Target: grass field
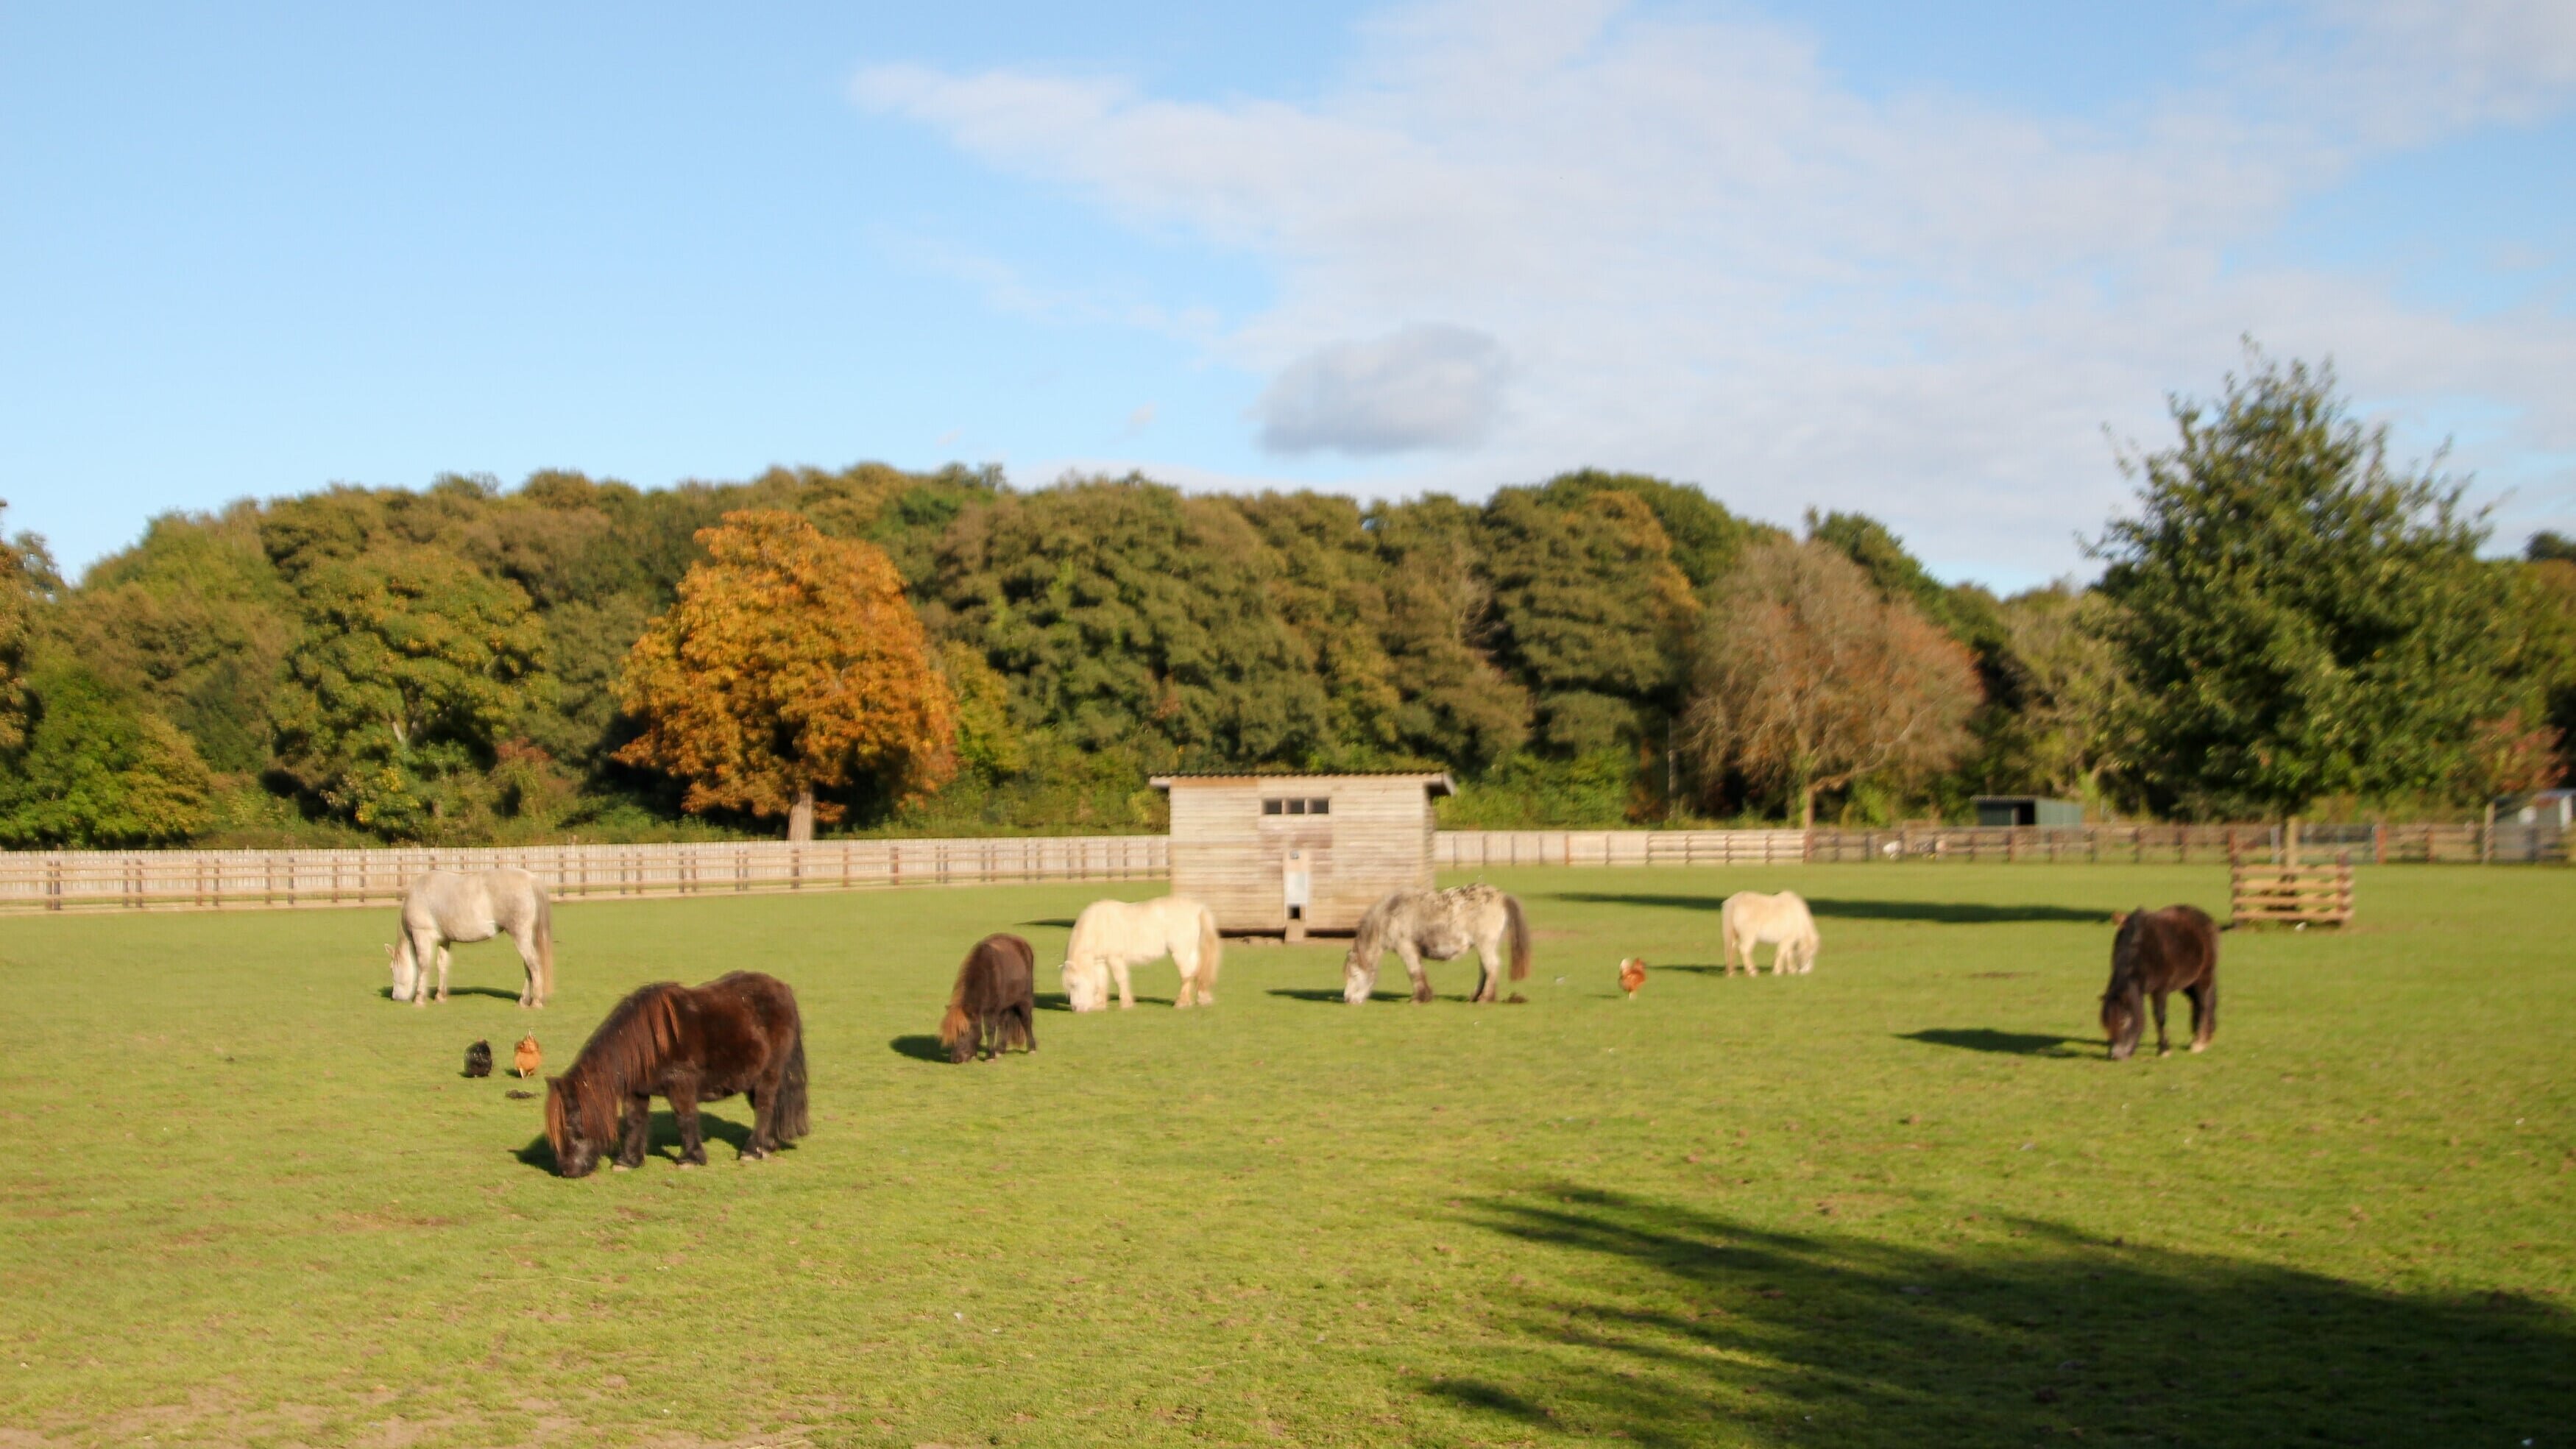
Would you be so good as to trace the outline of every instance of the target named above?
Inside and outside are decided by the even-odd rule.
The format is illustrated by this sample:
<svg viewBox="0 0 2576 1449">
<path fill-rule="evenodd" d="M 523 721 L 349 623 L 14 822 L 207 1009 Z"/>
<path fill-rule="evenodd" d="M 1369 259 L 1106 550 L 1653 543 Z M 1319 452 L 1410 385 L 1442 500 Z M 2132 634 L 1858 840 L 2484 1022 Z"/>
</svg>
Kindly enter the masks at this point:
<svg viewBox="0 0 2576 1449">
<path fill-rule="evenodd" d="M 2575 872 L 2402 866 L 2365 872 L 2355 930 L 2224 937 L 2222 1025 L 2210 1054 L 2108 1064 L 2091 1027 L 2115 906 L 2224 898 L 2215 869 L 1896 865 L 1798 870 L 1493 872 L 1527 900 L 1541 939 L 1527 1006 L 1468 1007 L 1471 966 L 1433 968 L 1440 1004 L 1341 1006 L 1337 947 L 1235 946 L 1212 1012 L 1040 1013 L 1038 1055 L 961 1068 L 926 1058 L 955 962 L 981 932 L 1021 930 L 1051 966 L 1088 887 L 995 888 L 565 906 L 557 1004 L 532 1019 L 558 1069 L 612 1000 L 642 981 L 761 967 L 799 990 L 815 1080 L 813 1136 L 774 1163 L 735 1165 L 740 1099 L 712 1108 L 710 1169 L 676 1169 L 666 1113 L 645 1170 L 569 1183 L 550 1175 L 535 1103 L 458 1074 L 468 1041 L 508 1048 L 526 1022 L 507 945 L 461 949 L 455 1001 L 420 1012 L 384 999 L 388 911 L 0 920 L 0 1446 L 59 1444 L 1961 1444 L 2054 1442 L 2564 1444 L 2576 1433 Z M 1815 975 L 1748 980 L 1715 975 L 1717 898 L 1789 885 L 1814 899 L 1825 942 Z M 1631 951 L 1655 964 L 1640 1000 L 1619 999 L 1612 966 Z M 1169 966 L 1142 970 L 1139 990 L 1168 1001 Z"/>
</svg>

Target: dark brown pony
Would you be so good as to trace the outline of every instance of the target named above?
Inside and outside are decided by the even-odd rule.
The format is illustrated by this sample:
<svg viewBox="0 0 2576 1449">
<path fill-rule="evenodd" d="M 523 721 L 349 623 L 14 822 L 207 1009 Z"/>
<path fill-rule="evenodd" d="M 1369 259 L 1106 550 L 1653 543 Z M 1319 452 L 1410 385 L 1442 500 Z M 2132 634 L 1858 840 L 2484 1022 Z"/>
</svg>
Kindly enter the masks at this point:
<svg viewBox="0 0 2576 1449">
<path fill-rule="evenodd" d="M 2209 915 L 2192 905 L 2175 905 L 2156 911 L 2139 910 L 2116 915 L 2111 980 L 2101 1000 L 2101 1023 L 2108 1037 L 2111 1060 L 2126 1060 L 2134 1053 L 2142 1033 L 2147 999 L 2151 996 L 2160 1057 L 2171 1052 L 2166 1035 L 2166 998 L 2172 991 L 2181 990 L 2192 1003 L 2194 1052 L 2205 1050 L 2214 1034 L 2218 1002 L 2215 972 L 2218 953 L 2217 927 Z"/>
<path fill-rule="evenodd" d="M 1033 947 L 1024 939 L 1008 934 L 994 934 L 977 943 L 963 962 L 938 1034 L 953 1063 L 964 1063 L 981 1052 L 987 1059 L 1001 1054 L 1015 1038 L 1029 1051 L 1034 1051 Z"/>
<path fill-rule="evenodd" d="M 668 1098 L 683 1138 L 682 1167 L 706 1164 L 697 1105 L 744 1092 L 755 1113 L 752 1136 L 739 1152 L 742 1160 L 758 1160 L 809 1131 L 806 1066 L 799 1011 L 791 988 L 771 976 L 738 971 L 696 988 L 668 982 L 642 986 L 613 1008 L 562 1076 L 549 1078 L 545 1128 L 562 1176 L 587 1176 L 613 1140 L 618 1140 L 615 1167 L 639 1167 L 646 1149 L 652 1096 Z"/>
</svg>

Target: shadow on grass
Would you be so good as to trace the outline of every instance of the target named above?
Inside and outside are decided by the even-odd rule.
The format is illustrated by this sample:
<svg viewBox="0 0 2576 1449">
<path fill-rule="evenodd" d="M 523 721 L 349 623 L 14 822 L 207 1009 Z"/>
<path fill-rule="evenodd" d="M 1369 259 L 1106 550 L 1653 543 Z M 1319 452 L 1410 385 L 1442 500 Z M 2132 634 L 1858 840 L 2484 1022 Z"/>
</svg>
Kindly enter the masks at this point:
<svg viewBox="0 0 2576 1449">
<path fill-rule="evenodd" d="M 732 1148 L 737 1155 L 753 1134 L 750 1124 L 731 1121 L 700 1107 L 699 1116 L 701 1135 L 710 1152 L 711 1164 L 724 1160 L 713 1149 L 720 1144 Z M 676 1115 L 667 1109 L 654 1112 L 648 1134 L 646 1166 L 658 1160 L 668 1163 L 677 1162 L 681 1138 Z M 541 1132 L 513 1154 L 522 1164 L 552 1173 L 557 1170 L 558 1162 L 546 1137 Z M 614 1145 L 602 1159 L 596 1173 L 603 1175 L 611 1171 L 608 1157 L 614 1154 Z M 782 1142 L 780 1151 L 792 1151 L 795 1144 Z"/>
<path fill-rule="evenodd" d="M 497 988 L 470 986 L 457 986 L 450 989 L 449 997 L 482 996 L 497 998 L 515 1004 L 519 1001 L 519 993 Z M 377 993 L 381 999 L 390 1001 L 394 999 L 392 987 L 388 986 L 378 988 Z M 436 1005 L 437 1001 L 434 996 L 429 1004 Z"/>
<path fill-rule="evenodd" d="M 1807 903 L 1814 917 L 1853 920 L 1916 921 L 1949 924 L 1981 924 L 2027 922 L 2088 922 L 2109 926 L 2110 912 L 2052 905 L 1810 898 Z M 1722 910 L 1723 896 L 1643 893 L 1556 892 L 1554 898 L 1572 902 L 1695 910 L 1714 913 Z"/>
<path fill-rule="evenodd" d="M 1032 995 L 1033 1004 L 1038 1011 L 1072 1012 L 1068 994 L 1061 992 L 1049 993 L 1039 992 Z"/>
<path fill-rule="evenodd" d="M 908 1034 L 893 1037 L 888 1046 L 897 1054 L 913 1060 L 949 1065 L 948 1053 L 935 1034 Z"/>
<path fill-rule="evenodd" d="M 2501 1292 L 2467 1299 L 2406 1296 L 2276 1266 L 2164 1248 L 2107 1244 L 2052 1224 L 2024 1222 L 2011 1249 L 1939 1250 L 1760 1229 L 1696 1209 L 1566 1185 L 1478 1204 L 1466 1221 L 1522 1246 L 1526 1274 L 1564 1265 L 1554 1285 L 1535 1282 L 1489 1307 L 1504 1342 L 1481 1352 L 1474 1372 L 1432 1379 L 1419 1391 L 1502 1427 L 1666 1445 L 1739 1438 L 1780 1443 L 2035 1443 L 2048 1436 L 2169 1438 L 2188 1443 L 2513 1443 L 2557 1433 L 2576 1412 L 2576 1317 L 2547 1302 Z"/>
<path fill-rule="evenodd" d="M 1903 1039 L 1941 1046 L 1991 1053 L 2032 1056 L 2073 1057 L 2092 1054 L 2068 1048 L 2097 1047 L 2101 1044 L 2084 1038 L 2047 1034 L 2008 1032 L 1985 1028 L 1932 1028 L 1897 1034 Z"/>
<path fill-rule="evenodd" d="M 1023 927 L 1055 928 L 1070 929 L 1076 924 L 1073 918 L 1046 918 L 1023 921 L 1015 924 Z"/>
<path fill-rule="evenodd" d="M 1340 988 L 1272 988 L 1266 993 L 1270 996 L 1319 1004 L 1348 1005 Z M 1378 989 L 1367 1000 L 1374 1003 L 1411 1004 L 1412 999 L 1408 990 Z M 1432 1003 L 1474 1004 L 1471 992 L 1459 994 L 1435 993 Z M 1526 999 L 1509 999 L 1497 1005 L 1526 1005 Z"/>
</svg>

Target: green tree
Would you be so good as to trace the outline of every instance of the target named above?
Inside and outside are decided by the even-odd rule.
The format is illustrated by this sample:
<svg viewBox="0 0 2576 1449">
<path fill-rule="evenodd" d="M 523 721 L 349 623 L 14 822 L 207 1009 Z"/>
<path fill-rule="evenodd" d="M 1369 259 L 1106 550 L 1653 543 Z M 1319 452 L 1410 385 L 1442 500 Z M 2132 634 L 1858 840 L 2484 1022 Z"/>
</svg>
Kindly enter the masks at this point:
<svg viewBox="0 0 2576 1449">
<path fill-rule="evenodd" d="M 184 732 L 76 663 L 58 662 L 40 666 L 29 681 L 34 706 L 31 730 L 0 766 L 0 844 L 10 847 L 119 848 L 181 844 L 211 822 L 212 779 Z"/>
<path fill-rule="evenodd" d="M 940 636 L 968 641 L 1010 682 L 1015 717 L 1082 750 L 1134 750 L 1145 765 L 1303 764 L 1329 743 L 1325 692 L 1309 666 L 1305 644 L 1282 620 L 1273 589 L 1278 558 L 1232 505 L 1131 478 L 1077 483 L 1000 500 L 960 516 L 940 545 L 938 602 L 929 619 Z"/>
<path fill-rule="evenodd" d="M 2010 645 L 2005 658 L 2017 707 L 2004 716 L 1995 739 L 2000 749 L 1999 773 L 2015 788 L 2076 799 L 2100 800 L 2112 795 L 2133 754 L 2119 730 L 2131 713 L 2130 689 L 2119 658 L 2104 634 L 2111 607 L 2099 593 L 2059 585 L 2027 592 L 2004 602 L 1999 612 Z"/>
<path fill-rule="evenodd" d="M 29 653 L 36 639 L 39 611 L 59 584 L 40 538 L 22 532 L 15 540 L 0 538 L 0 750 L 13 749 L 24 742 L 33 707 L 26 683 Z"/>
<path fill-rule="evenodd" d="M 1492 584 L 1497 655 L 1537 696 L 1540 740 L 1565 755 L 1581 755 L 1661 733 L 1654 723 L 1677 712 L 1690 635 L 1700 608 L 1685 577 L 1672 561 L 1669 540 L 1646 502 L 1627 491 L 1597 491 L 1570 507 L 1552 507 L 1532 489 L 1499 492 L 1485 510 L 1485 570 Z"/>
<path fill-rule="evenodd" d="M 270 764 L 271 707 L 287 653 L 299 632 L 295 597 L 263 549 L 258 506 L 245 501 L 213 515 L 169 514 L 154 519 L 138 545 L 91 568 L 81 588 L 66 597 L 62 627 L 77 658 L 116 688 L 131 693 L 186 732 L 210 767 L 238 776 L 254 776 Z"/>
<path fill-rule="evenodd" d="M 342 559 L 322 556 L 297 581 L 305 629 L 288 657 L 277 712 L 279 762 L 310 795 L 336 814 L 390 839 L 430 838 L 445 833 L 482 804 L 484 776 L 528 709 L 545 698 L 544 633 L 518 586 L 489 577 L 443 549 L 395 546 Z"/>
<path fill-rule="evenodd" d="M 2230 376 L 2215 403 L 2174 399 L 2175 447 L 2121 461 L 2138 485 L 2138 515 L 2114 519 L 2094 549 L 2108 564 L 2100 589 L 2114 606 L 2105 628 L 2135 689 L 2129 712 L 2141 773 L 2153 803 L 2194 816 L 2288 816 L 2322 794 L 2460 796 L 2478 790 L 2477 742 L 2509 719 L 2518 701 L 2504 665 L 2509 624 L 2505 580 L 2475 558 L 2486 529 L 2460 507 L 2464 485 L 2387 465 L 2384 432 L 2348 417 L 2329 368 L 2275 363 L 2249 347 L 2246 376 Z"/>
</svg>

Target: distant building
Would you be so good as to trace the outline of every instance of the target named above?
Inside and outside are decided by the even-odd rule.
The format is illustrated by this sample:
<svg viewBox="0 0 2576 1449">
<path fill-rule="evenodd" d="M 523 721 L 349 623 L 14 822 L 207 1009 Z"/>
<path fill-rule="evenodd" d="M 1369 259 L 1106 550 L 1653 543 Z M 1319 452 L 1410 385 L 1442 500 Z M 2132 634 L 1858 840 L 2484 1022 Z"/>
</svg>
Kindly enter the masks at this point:
<svg viewBox="0 0 2576 1449">
<path fill-rule="evenodd" d="M 2074 826 L 2083 824 L 2083 810 L 2080 802 L 2036 796 L 1977 796 L 1972 800 L 1979 827 L 2044 826 Z"/>
<path fill-rule="evenodd" d="M 2556 788 L 2499 798 L 2495 803 L 2497 820 L 2564 830 L 2576 823 L 2576 789 Z"/>
<path fill-rule="evenodd" d="M 1225 773 L 1164 775 L 1149 782 L 1171 796 L 1170 867 L 1173 893 L 1205 902 L 1223 932 L 1301 937 L 1308 932 L 1351 932 L 1369 907 L 1391 891 L 1433 884 L 1434 798 L 1455 792 L 1446 773 L 1322 774 Z"/>
</svg>

